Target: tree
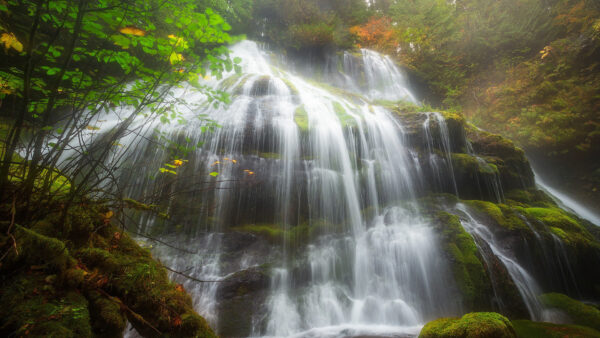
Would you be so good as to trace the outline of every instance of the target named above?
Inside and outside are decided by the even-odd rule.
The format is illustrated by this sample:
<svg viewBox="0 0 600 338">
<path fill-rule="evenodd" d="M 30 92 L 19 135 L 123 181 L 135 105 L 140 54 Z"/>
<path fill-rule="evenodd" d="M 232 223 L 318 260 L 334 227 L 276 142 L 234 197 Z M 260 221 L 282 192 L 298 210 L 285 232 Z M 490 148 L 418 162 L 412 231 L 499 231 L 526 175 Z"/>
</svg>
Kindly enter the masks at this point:
<svg viewBox="0 0 600 338">
<path fill-rule="evenodd" d="M 84 0 L 9 0 L 0 5 L 2 40 L 5 45 L 0 70 L 0 79 L 4 89 L 0 93 L 0 99 L 11 102 L 0 107 L 11 125 L 4 141 L 0 166 L 0 188 L 4 193 L 10 181 L 23 181 L 16 195 L 27 203 L 35 191 L 39 199 L 50 200 L 67 189 L 66 205 L 106 184 L 124 152 L 114 141 L 127 134 L 141 132 L 130 128 L 136 118 L 159 119 L 164 123 L 185 122 L 175 107 L 171 89 L 185 81 L 217 102 L 227 102 L 227 95 L 203 85 L 199 80 L 208 73 L 218 77 L 225 70 L 240 69 L 228 56 L 224 44 L 233 41 L 228 32 L 232 28 L 222 17 L 209 8 L 200 9 L 193 0 L 152 1 L 129 0 L 100 0 L 92 2 Z M 95 131 L 99 114 L 120 115 L 120 122 L 110 133 L 89 144 L 86 135 Z M 84 140 L 77 148 L 71 145 L 77 140 Z M 110 154 L 116 161 L 105 163 Z M 76 156 L 66 156 L 66 152 L 76 152 Z"/>
</svg>

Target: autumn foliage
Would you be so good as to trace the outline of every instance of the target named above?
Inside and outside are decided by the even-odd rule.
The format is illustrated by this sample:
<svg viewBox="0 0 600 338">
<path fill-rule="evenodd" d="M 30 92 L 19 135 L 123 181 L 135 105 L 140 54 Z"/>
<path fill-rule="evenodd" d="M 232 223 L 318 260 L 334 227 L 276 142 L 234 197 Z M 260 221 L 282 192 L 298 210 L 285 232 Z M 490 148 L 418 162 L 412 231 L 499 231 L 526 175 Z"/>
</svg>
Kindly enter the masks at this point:
<svg viewBox="0 0 600 338">
<path fill-rule="evenodd" d="M 350 31 L 355 37 L 358 42 L 357 45 L 361 48 L 371 48 L 390 53 L 395 53 L 399 45 L 398 32 L 394 27 L 390 18 L 385 16 L 379 17 L 372 17 L 364 24 L 351 27 Z"/>
</svg>

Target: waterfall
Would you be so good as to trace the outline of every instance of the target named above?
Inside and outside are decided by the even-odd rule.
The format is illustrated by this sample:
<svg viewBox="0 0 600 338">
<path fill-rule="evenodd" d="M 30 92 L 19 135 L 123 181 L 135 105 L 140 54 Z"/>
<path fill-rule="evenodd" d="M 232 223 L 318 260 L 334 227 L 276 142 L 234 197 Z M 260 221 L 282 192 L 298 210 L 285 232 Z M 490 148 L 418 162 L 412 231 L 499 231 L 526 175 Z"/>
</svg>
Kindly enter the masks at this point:
<svg viewBox="0 0 600 338">
<path fill-rule="evenodd" d="M 302 77 L 293 71 L 289 61 L 275 61 L 253 41 L 243 41 L 231 47 L 232 54 L 242 59 L 243 74 L 227 73 L 222 79 L 206 78 L 202 83 L 232 94 L 230 105 L 214 105 L 207 97 L 188 88 L 177 89 L 173 95 L 186 99 L 176 107 L 188 122 L 142 125 L 147 141 L 134 146 L 118 178 L 127 186 L 126 196 L 136 199 L 151 196 L 172 216 L 169 221 L 134 213 L 132 231 L 162 239 L 152 251 L 167 266 L 198 279 L 219 283 L 199 283 L 174 275 L 192 295 L 195 307 L 217 330 L 232 326 L 249 336 L 307 336 L 416 335 L 427 321 L 444 316 L 460 315 L 464 310 L 451 272 L 430 218 L 420 210 L 417 196 L 429 187 L 452 181 L 453 192 L 458 191 L 453 168 L 450 134 L 443 115 L 433 112 L 425 114 L 425 123 L 418 125 L 425 131 L 429 165 L 434 169 L 437 182 L 424 182 L 420 159 L 407 144 L 405 125 L 378 101 L 416 101 L 400 68 L 390 58 L 368 50 L 330 58 L 319 79 Z M 536 282 L 510 255 L 496 246 L 493 239 L 473 217 L 463 218 L 464 229 L 486 241 L 508 270 L 534 318 L 540 318 Z M 230 305 L 227 296 L 243 296 L 245 289 L 229 289 L 230 280 L 243 279 L 253 285 L 263 301 L 248 300 Z M 181 147 L 192 147 L 182 157 L 185 161 L 175 175 L 159 171 Z M 231 307 L 235 305 L 235 313 L 244 311 L 247 322 L 230 324 Z M 179 148 L 156 146 L 165 140 L 174 140 Z M 497 181 L 497 200 L 504 199 Z M 103 128 L 114 127 L 117 123 L 110 120 Z"/>
<path fill-rule="evenodd" d="M 495 257 L 499 258 L 506 269 L 512 280 L 515 284 L 524 301 L 530 315 L 533 320 L 544 320 L 544 309 L 537 297 L 541 293 L 541 289 L 538 284 L 527 270 L 520 265 L 514 257 L 500 246 L 493 233 L 483 224 L 476 219 L 463 204 L 458 204 L 457 209 L 461 211 L 466 217 L 462 220 L 462 224 L 465 230 L 475 237 L 484 241 L 490 248 Z"/>
<path fill-rule="evenodd" d="M 563 208 L 571 211 L 580 217 L 585 219 L 589 221 L 597 226 L 600 226 L 600 216 L 593 211 L 584 206 L 566 194 L 552 187 L 542 179 L 538 173 L 534 169 L 534 173 L 537 185 L 555 199 L 556 202 Z"/>
</svg>

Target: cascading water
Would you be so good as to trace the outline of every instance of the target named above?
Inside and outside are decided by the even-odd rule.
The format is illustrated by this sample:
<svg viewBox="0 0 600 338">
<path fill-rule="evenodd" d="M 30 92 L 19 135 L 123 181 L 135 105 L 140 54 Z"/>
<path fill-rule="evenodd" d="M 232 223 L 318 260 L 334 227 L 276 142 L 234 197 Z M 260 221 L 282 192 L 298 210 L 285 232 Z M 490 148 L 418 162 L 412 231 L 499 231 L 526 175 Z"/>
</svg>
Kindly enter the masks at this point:
<svg viewBox="0 0 600 338">
<path fill-rule="evenodd" d="M 244 41 L 232 47 L 233 54 L 242 58 L 243 74 L 227 74 L 223 80 L 205 80 L 205 84 L 232 93 L 232 104 L 214 107 L 204 95 L 182 89 L 175 94 L 185 98 L 186 104 L 179 107 L 189 121 L 185 125 L 145 125 L 149 139 L 157 135 L 187 145 L 198 145 L 179 170 L 177 177 L 156 174 L 171 157 L 168 151 L 149 141 L 136 146 L 128 163 L 122 166 L 121 180 L 128 183 L 127 197 L 142 199 L 146 196 L 156 196 L 172 217 L 168 224 L 155 217 L 138 216 L 133 231 L 160 237 L 161 241 L 153 251 L 165 265 L 207 283 L 200 283 L 175 275 L 192 294 L 196 308 L 217 330 L 233 326 L 245 335 L 266 336 L 343 336 L 416 334 L 424 323 L 438 317 L 462 314 L 464 308 L 459 296 L 451 291 L 455 283 L 430 219 L 420 209 L 417 198 L 424 185 L 434 190 L 450 177 L 454 193 L 458 192 L 453 169 L 450 136 L 444 117 L 438 113 L 428 113 L 421 127 L 425 134 L 429 166 L 433 168 L 438 182 L 423 182 L 422 164 L 417 154 L 407 146 L 405 127 L 387 108 L 374 104 L 374 100 L 415 101 L 400 70 L 389 58 L 364 49 L 359 55 L 343 54 L 338 67 L 327 66 L 325 77 L 332 81 L 325 85 L 298 76 L 281 60 L 274 67 L 265 53 L 254 42 Z M 509 255 L 495 245 L 493 237 L 462 208 L 464 229 L 486 241 L 505 266 L 520 291 L 533 318 L 541 318 L 535 280 Z M 228 281 L 238 277 L 257 288 L 265 301 L 236 304 L 235 312 L 247 311 L 248 323 L 227 323 L 232 312 L 221 300 L 244 291 L 229 289 Z M 208 133 L 203 122 L 194 120 L 199 111 L 221 126 Z M 216 179 L 206 179 L 212 171 L 219 173 Z M 438 127 L 435 136 L 431 126 L 434 120 Z"/>
<path fill-rule="evenodd" d="M 596 226 L 600 226 L 600 216 L 593 211 L 588 209 L 566 194 L 552 187 L 541 178 L 539 174 L 534 171 L 536 179 L 536 184 L 545 191 L 549 193 L 562 207 L 568 210 L 572 210 L 573 212 L 581 217 L 586 219 L 596 225 Z"/>
<path fill-rule="evenodd" d="M 458 203 L 457 209 L 461 211 L 465 217 L 462 221 L 464 229 L 472 235 L 484 241 L 490 248 L 494 256 L 500 259 L 516 286 L 524 301 L 530 315 L 533 320 L 544 320 L 544 309 L 537 298 L 541 293 L 541 289 L 529 272 L 525 269 L 508 253 L 500 247 L 493 233 L 483 224 L 475 219 L 464 205 Z"/>
</svg>

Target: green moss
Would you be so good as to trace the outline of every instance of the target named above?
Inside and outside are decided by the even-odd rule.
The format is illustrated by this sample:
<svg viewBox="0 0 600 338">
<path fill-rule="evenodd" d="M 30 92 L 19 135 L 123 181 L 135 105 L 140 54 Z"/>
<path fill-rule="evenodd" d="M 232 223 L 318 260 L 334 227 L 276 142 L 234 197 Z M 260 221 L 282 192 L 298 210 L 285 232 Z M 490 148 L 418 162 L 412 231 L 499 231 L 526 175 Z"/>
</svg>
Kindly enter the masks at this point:
<svg viewBox="0 0 600 338">
<path fill-rule="evenodd" d="M 560 325 L 549 323 L 539 322 L 535 322 L 527 320 L 515 320 L 511 322 L 516 332 L 518 337 L 529 338 L 561 338 L 565 337 L 574 338 L 581 338 L 600 337 L 600 332 L 588 327 L 573 325 Z"/>
<path fill-rule="evenodd" d="M 244 86 L 250 77 L 250 75 L 247 75 L 240 79 L 235 88 L 231 91 L 234 95 L 238 95 L 242 94 Z"/>
<path fill-rule="evenodd" d="M 573 231 L 577 231 L 582 230 L 581 226 L 575 220 L 568 216 L 561 210 L 557 208 L 526 208 L 525 210 L 529 216 L 536 218 L 545 223 L 546 225 L 558 227 L 565 230 Z"/>
<path fill-rule="evenodd" d="M 357 104 L 361 104 L 369 100 L 364 97 L 355 93 L 347 91 L 338 87 L 335 87 L 329 84 L 321 82 L 309 80 L 308 81 L 310 84 L 323 89 L 330 93 L 340 97 L 344 98 L 350 102 Z"/>
<path fill-rule="evenodd" d="M 22 264 L 25 262 L 30 265 L 41 265 L 53 272 L 66 270 L 72 264 L 70 259 L 69 252 L 65 245 L 65 243 L 57 239 L 42 235 L 32 230 L 16 225 L 17 229 L 14 235 L 19 246 L 20 252 L 18 256 L 9 256 L 14 260 L 13 264 Z"/>
<path fill-rule="evenodd" d="M 88 293 L 88 295 L 90 312 L 93 318 L 91 322 L 94 332 L 104 336 L 118 336 L 122 334 L 126 327 L 127 322 L 126 319 L 125 314 L 117 303 L 108 299 L 95 290 Z"/>
<path fill-rule="evenodd" d="M 438 212 L 436 216 L 438 227 L 438 235 L 442 243 L 442 247 L 450 262 L 454 278 L 466 304 L 468 309 L 484 309 L 489 307 L 487 296 L 491 290 L 491 283 L 486 274 L 484 266 L 480 258 L 477 247 L 471 235 L 466 232 L 463 228 L 458 217 L 446 212 Z"/>
<path fill-rule="evenodd" d="M 14 234 L 18 244 L 19 255 L 11 251 L 0 267 L 0 300 L 3 305 L 0 309 L 0 335 L 25 335 L 63 337 L 119 336 L 125 327 L 126 317 L 141 334 L 147 336 L 156 336 L 157 332 L 149 326 L 154 326 L 164 337 L 210 337 L 215 336 L 204 319 L 194 312 L 191 299 L 181 288 L 169 281 L 165 268 L 124 232 L 106 223 L 105 215 L 107 210 L 89 203 L 70 209 L 64 222 L 60 223 L 60 211 L 49 215 L 46 219 L 34 222 L 32 229 L 16 225 Z"/>
<path fill-rule="evenodd" d="M 226 91 L 230 89 L 233 86 L 241 79 L 243 75 L 239 74 L 235 74 L 223 80 L 219 85 L 219 89 Z"/>
<path fill-rule="evenodd" d="M 272 243 L 281 243 L 284 241 L 294 246 L 300 247 L 308 243 L 309 239 L 314 238 L 323 234 L 339 231 L 339 226 L 330 223 L 323 220 L 313 220 L 310 224 L 306 223 L 301 224 L 284 229 L 280 224 L 248 224 L 232 228 L 231 230 L 241 232 L 251 233 L 264 238 Z"/>
<path fill-rule="evenodd" d="M 560 309 L 568 315 L 575 324 L 586 326 L 599 330 L 600 330 L 600 310 L 594 307 L 584 304 L 565 295 L 557 293 L 550 293 L 539 296 L 541 301 L 547 307 Z"/>
<path fill-rule="evenodd" d="M 479 163 L 475 157 L 467 154 L 461 153 L 451 153 L 452 164 L 456 171 L 469 172 L 476 173 L 479 169 Z"/>
<path fill-rule="evenodd" d="M 354 117 L 348 114 L 346 110 L 342 104 L 336 101 L 335 100 L 332 104 L 335 112 L 343 127 L 356 127 L 357 123 Z"/>
<path fill-rule="evenodd" d="M 291 94 L 296 96 L 299 95 L 298 89 L 296 87 L 292 82 L 285 78 L 280 78 L 287 86 L 291 92 Z"/>
<path fill-rule="evenodd" d="M 9 283 L 4 283 L 0 299 L 2 306 L 0 310 L 2 325 L 0 332 L 6 333 L 10 332 L 17 336 L 70 337 L 92 337 L 87 301 L 83 295 L 73 292 L 57 293 L 49 288 L 43 288 L 48 285 L 43 274 L 33 272 L 33 274 L 20 276 L 11 279 Z"/>
<path fill-rule="evenodd" d="M 517 337 L 515 330 L 509 320 L 505 317 L 497 313 L 487 312 L 481 312 L 477 313 L 470 313 L 465 315 L 461 318 L 443 318 L 427 323 L 420 332 L 419 337 L 424 338 L 451 337 L 464 337 L 475 338 L 482 337 L 506 338 Z"/>
<path fill-rule="evenodd" d="M 258 235 L 264 237 L 270 241 L 275 242 L 283 238 L 284 230 L 277 225 L 271 224 L 249 224 L 232 228 L 233 231 L 246 232 Z"/>
<path fill-rule="evenodd" d="M 304 105 L 301 105 L 295 110 L 294 117 L 295 122 L 299 128 L 301 132 L 307 132 L 308 130 L 309 124 L 308 115 L 304 107 Z"/>
<path fill-rule="evenodd" d="M 549 227 L 551 231 L 560 237 L 564 241 L 569 244 L 575 244 L 579 243 L 588 245 L 594 242 L 593 236 L 576 220 L 559 208 L 553 207 L 545 208 L 537 207 L 535 208 L 525 208 L 526 215 L 531 219 L 537 220 Z"/>
<path fill-rule="evenodd" d="M 512 208 L 504 204 L 496 204 L 488 201 L 471 200 L 464 202 L 472 207 L 489 219 L 493 221 L 498 225 L 506 229 L 511 230 L 519 229 L 524 230 L 528 230 L 529 228 Z"/>
<path fill-rule="evenodd" d="M 447 124 L 456 123 L 461 125 L 465 125 L 465 121 L 464 116 L 456 112 L 442 111 L 440 113 L 444 118 L 446 120 Z"/>
<path fill-rule="evenodd" d="M 281 154 L 272 152 L 260 152 L 258 155 L 259 157 L 267 159 L 281 159 Z"/>
</svg>

